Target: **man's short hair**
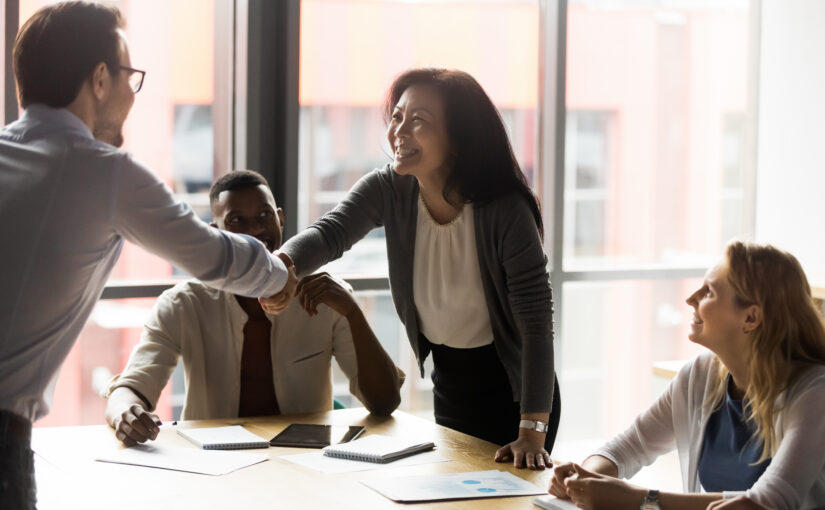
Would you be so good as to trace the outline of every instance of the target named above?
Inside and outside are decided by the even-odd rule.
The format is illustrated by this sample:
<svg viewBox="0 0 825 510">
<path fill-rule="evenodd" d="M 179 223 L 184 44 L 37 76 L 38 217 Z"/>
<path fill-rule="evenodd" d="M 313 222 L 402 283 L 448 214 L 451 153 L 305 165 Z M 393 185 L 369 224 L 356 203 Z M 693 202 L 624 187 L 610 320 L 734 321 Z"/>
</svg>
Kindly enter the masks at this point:
<svg viewBox="0 0 825 510">
<path fill-rule="evenodd" d="M 220 194 L 225 191 L 233 191 L 257 187 L 262 184 L 269 189 L 269 185 L 263 176 L 256 172 L 248 170 L 238 170 L 232 171 L 216 180 L 211 187 L 209 195 L 210 202 L 210 206 L 214 204 L 218 199 Z"/>
<path fill-rule="evenodd" d="M 119 10 L 115 7 L 80 1 L 71 1 L 48 6 L 37 11 L 21 28 L 16 38 L 13 53 L 13 64 L 21 107 L 25 108 L 34 103 L 42 103 L 55 108 L 61 108 L 70 104 L 77 96 L 85 80 L 99 63 L 106 63 L 113 78 L 119 76 L 117 72 L 120 64 L 120 40 L 117 30 L 125 25 Z"/>
</svg>

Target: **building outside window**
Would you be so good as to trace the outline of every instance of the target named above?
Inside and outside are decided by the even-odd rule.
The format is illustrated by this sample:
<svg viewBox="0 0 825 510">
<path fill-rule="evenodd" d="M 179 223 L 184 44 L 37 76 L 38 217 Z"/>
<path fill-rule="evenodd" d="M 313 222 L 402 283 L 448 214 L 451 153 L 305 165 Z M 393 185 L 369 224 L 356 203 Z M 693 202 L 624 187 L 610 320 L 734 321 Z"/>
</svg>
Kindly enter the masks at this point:
<svg viewBox="0 0 825 510">
<path fill-rule="evenodd" d="M 199 0 L 142 0 L 138 2 L 123 1 L 110 2 L 119 8 L 125 17 L 132 66 L 147 71 L 145 81 L 124 126 L 124 148 L 146 165 L 204 220 L 210 220 L 207 191 L 213 179 L 230 171 L 226 141 L 230 128 L 226 115 L 229 93 L 216 69 L 223 71 L 225 64 L 221 35 L 229 31 L 232 17 L 216 19 L 216 8 L 220 11 L 225 3 Z M 123 368 L 134 345 L 138 342 L 143 323 L 156 300 L 148 298 L 100 301 L 63 367 L 56 388 L 52 412 L 34 425 L 39 426 L 102 423 L 105 402 L 97 393 L 111 376 Z M 187 276 L 168 262 L 126 242 L 110 281 L 149 283 Z M 182 374 L 178 372 L 161 397 L 157 411 L 162 419 L 169 419 L 180 410 L 183 392 Z M 56 2 L 39 0 L 20 0 L 20 25 L 39 8 Z"/>
<path fill-rule="evenodd" d="M 652 375 L 653 362 L 687 358 L 701 351 L 686 339 L 692 310 L 684 301 L 698 285 L 704 270 L 719 258 L 728 239 L 753 235 L 753 219 L 747 216 L 754 197 L 745 184 L 755 175 L 743 156 L 756 150 L 746 134 L 756 119 L 748 101 L 755 90 L 752 71 L 753 1 L 692 2 L 598 1 L 570 1 L 567 7 L 565 90 L 566 114 L 564 204 L 553 211 L 563 211 L 564 236 L 552 247 L 564 251 L 554 291 L 561 313 L 556 314 L 556 366 L 562 386 L 563 417 L 559 437 L 562 442 L 579 443 L 583 452 L 624 429 L 659 393 L 667 382 Z"/>
<path fill-rule="evenodd" d="M 756 118 L 748 100 L 754 89 L 754 0 L 721 0 L 717 2 L 571 1 L 566 4 L 564 130 L 560 135 L 567 155 L 560 169 L 541 157 L 540 128 L 555 120 L 541 117 L 544 103 L 555 100 L 540 94 L 542 42 L 557 36 L 542 25 L 547 9 L 558 9 L 556 1 L 504 1 L 302 0 L 300 10 L 298 169 L 298 208 L 294 212 L 301 230 L 333 207 L 360 177 L 390 160 L 380 106 L 392 78 L 407 68 L 422 66 L 452 67 L 467 71 L 479 81 L 501 111 L 519 161 L 545 212 L 545 243 L 555 284 L 556 367 L 562 386 L 564 415 L 558 440 L 591 444 L 613 435 L 644 409 L 665 385 L 650 372 L 653 361 L 687 358 L 699 351 L 686 340 L 690 310 L 683 302 L 730 237 L 752 234 L 753 126 Z M 209 217 L 206 190 L 213 179 L 231 170 L 232 120 L 244 112 L 231 112 L 234 47 L 232 2 L 196 0 L 122 0 L 133 65 L 148 72 L 125 128 L 126 149 L 151 168 L 206 221 Z M 155 298 L 101 300 L 62 370 L 51 413 L 38 426 L 102 423 L 105 403 L 96 393 L 110 375 L 122 370 Z M 421 378 L 389 295 L 383 230 L 378 229 L 325 269 L 355 281 L 367 277 L 382 283 L 356 295 L 380 341 L 407 376 L 401 409 L 431 416 L 432 397 L 428 375 Z M 128 244 L 112 276 L 113 281 L 147 283 L 185 276 L 164 261 Z M 179 413 L 183 386 L 179 372 L 164 392 L 157 410 L 163 420 Z M 354 406 L 341 372 L 335 371 L 335 398 Z M 20 21 L 24 21 L 46 1 L 20 0 Z M 563 201 L 555 205 L 546 182 L 562 183 Z M 563 231 L 551 231 L 558 216 Z"/>
</svg>

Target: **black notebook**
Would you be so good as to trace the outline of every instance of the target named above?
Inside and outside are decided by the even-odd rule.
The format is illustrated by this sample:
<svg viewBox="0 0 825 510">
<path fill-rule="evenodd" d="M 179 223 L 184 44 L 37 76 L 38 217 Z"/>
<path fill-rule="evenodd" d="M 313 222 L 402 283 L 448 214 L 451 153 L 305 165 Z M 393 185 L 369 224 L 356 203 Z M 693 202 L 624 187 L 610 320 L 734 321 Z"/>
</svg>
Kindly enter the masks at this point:
<svg viewBox="0 0 825 510">
<path fill-rule="evenodd" d="M 325 456 L 378 463 L 386 463 L 425 451 L 432 450 L 435 446 L 433 442 L 413 440 L 376 435 L 372 435 L 343 444 L 327 446 L 323 450 Z"/>
</svg>

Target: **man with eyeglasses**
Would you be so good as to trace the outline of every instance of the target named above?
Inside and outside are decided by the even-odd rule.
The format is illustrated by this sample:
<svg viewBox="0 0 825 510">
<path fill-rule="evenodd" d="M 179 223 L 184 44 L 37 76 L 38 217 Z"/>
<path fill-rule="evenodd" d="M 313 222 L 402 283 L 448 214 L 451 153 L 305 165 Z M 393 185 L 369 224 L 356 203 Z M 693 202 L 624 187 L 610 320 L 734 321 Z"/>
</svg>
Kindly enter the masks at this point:
<svg viewBox="0 0 825 510">
<path fill-rule="evenodd" d="M 65 2 L 40 9 L 21 28 L 14 45 L 13 64 L 23 116 L 0 131 L 0 389 L 0 508 L 32 509 L 36 503 L 30 423 L 47 414 L 59 370 L 98 299 L 126 239 L 166 259 L 211 286 L 242 296 L 258 298 L 267 309 L 276 312 L 285 309 L 298 283 L 289 258 L 279 253 L 271 254 L 259 240 L 210 227 L 174 198 L 171 191 L 149 170 L 118 149 L 123 141 L 122 127 L 145 75 L 132 67 L 118 9 L 88 2 Z"/>
</svg>

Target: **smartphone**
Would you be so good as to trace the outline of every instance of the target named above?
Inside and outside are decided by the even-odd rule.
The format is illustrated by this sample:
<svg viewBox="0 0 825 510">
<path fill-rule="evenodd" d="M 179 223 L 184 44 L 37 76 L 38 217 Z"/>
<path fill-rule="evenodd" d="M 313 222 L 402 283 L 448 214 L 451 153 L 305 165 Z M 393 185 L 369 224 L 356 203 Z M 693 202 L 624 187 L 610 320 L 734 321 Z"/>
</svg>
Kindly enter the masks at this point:
<svg viewBox="0 0 825 510">
<path fill-rule="evenodd" d="M 270 440 L 270 446 L 280 446 L 314 448 L 322 448 L 334 444 L 346 443 L 360 436 L 366 428 L 362 426 L 344 426 L 309 424 L 291 424 Z"/>
</svg>

